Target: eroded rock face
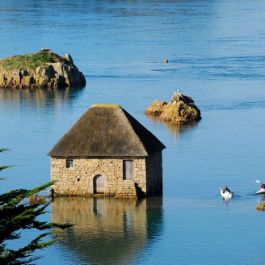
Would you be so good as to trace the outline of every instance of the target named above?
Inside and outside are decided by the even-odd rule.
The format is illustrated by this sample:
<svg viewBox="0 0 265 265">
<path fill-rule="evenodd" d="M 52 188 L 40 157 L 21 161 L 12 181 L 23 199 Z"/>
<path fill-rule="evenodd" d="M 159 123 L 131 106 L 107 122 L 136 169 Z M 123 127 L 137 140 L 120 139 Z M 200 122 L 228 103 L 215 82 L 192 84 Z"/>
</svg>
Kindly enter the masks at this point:
<svg viewBox="0 0 265 265">
<path fill-rule="evenodd" d="M 20 56 L 15 56 L 0 60 L 0 88 L 53 88 L 76 87 L 83 87 L 86 83 L 85 77 L 74 64 L 70 54 L 66 54 L 62 57 L 48 49 L 42 49 L 40 52 L 32 54 L 28 54 Z"/>
<path fill-rule="evenodd" d="M 160 120 L 174 124 L 184 124 L 191 123 L 197 121 L 201 119 L 201 115 L 200 111 L 192 99 L 179 92 L 174 94 L 169 103 L 158 100 L 156 100 L 151 104 L 149 105 L 145 111 L 146 114 L 154 116 Z"/>
</svg>

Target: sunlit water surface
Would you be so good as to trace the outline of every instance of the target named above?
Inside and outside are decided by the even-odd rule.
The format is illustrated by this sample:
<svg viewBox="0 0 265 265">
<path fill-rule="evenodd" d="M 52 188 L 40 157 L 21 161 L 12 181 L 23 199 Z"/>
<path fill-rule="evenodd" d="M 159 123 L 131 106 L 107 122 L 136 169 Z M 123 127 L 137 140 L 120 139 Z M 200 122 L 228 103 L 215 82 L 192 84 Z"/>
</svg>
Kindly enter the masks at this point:
<svg viewBox="0 0 265 265">
<path fill-rule="evenodd" d="M 1 185 L 1 190 L 23 187 L 30 188 L 49 180 L 49 150 L 87 108 L 94 103 L 119 103 L 156 135 L 167 147 L 163 153 L 164 187 L 164 199 L 150 199 L 137 202 L 96 199 L 65 198 L 55 200 L 45 217 L 49 220 L 72 222 L 76 226 L 62 231 L 54 230 L 53 234 L 61 239 L 59 243 L 37 254 L 45 256 L 36 264 L 154 264 L 207 265 L 220 264 L 265 265 L 264 247 L 265 243 L 265 214 L 254 209 L 260 199 L 253 195 L 257 187 L 255 178 L 265 180 L 265 47 L 265 2 L 261 0 L 158 1 L 154 0 L 136 1 L 34 1 L 0 1 L 0 58 L 35 51 L 46 46 L 61 54 L 69 52 L 88 80 L 85 89 L 49 91 L 0 91 L 0 146 L 10 148 L 10 153 L 1 154 L 1 164 L 13 164 L 12 168 L 1 174 L 6 178 Z M 156 98 L 167 100 L 178 89 L 193 97 L 202 112 L 203 119 L 197 125 L 184 128 L 173 128 L 149 119 L 144 114 L 145 107 Z M 218 193 L 218 187 L 228 185 L 238 196 L 229 203 L 224 203 Z M 30 233 L 22 239 L 26 241 L 32 237 Z M 169 59 L 169 64 L 162 64 L 165 58 Z"/>
</svg>

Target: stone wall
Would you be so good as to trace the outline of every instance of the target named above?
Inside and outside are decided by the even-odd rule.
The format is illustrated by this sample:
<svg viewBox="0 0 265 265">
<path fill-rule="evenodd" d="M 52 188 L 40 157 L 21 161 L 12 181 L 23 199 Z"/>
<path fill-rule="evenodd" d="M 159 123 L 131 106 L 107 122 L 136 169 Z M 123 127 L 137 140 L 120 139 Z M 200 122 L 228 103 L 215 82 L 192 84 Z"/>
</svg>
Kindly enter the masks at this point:
<svg viewBox="0 0 265 265">
<path fill-rule="evenodd" d="M 57 195 L 90 196 L 94 194 L 94 188 L 93 181 L 95 176 L 102 175 L 104 179 L 104 195 L 113 195 L 116 197 L 135 197 L 138 192 L 146 193 L 146 161 L 144 157 L 142 158 L 126 158 L 126 160 L 133 160 L 134 179 L 130 180 L 123 180 L 123 158 L 100 158 L 78 159 L 73 159 L 73 167 L 66 168 L 66 158 L 51 158 L 51 178 L 55 183 L 53 187 L 56 196 Z"/>
<path fill-rule="evenodd" d="M 162 152 L 158 152 L 153 154 L 146 158 L 146 172 L 147 176 L 146 180 L 147 194 L 149 196 L 155 195 L 158 196 L 162 195 L 163 190 L 162 171 Z"/>
</svg>

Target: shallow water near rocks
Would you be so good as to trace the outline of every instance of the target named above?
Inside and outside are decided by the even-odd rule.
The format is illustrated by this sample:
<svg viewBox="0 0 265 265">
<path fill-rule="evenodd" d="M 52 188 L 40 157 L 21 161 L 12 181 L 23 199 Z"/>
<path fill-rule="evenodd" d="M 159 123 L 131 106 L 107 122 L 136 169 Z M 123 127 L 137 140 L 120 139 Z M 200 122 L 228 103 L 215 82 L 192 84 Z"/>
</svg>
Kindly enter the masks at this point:
<svg viewBox="0 0 265 265">
<path fill-rule="evenodd" d="M 35 51 L 46 46 L 61 54 L 70 53 L 76 64 L 86 76 L 87 86 L 83 89 L 72 89 L 49 91 L 12 91 L 0 90 L 0 146 L 12 149 L 9 153 L 1 154 L 1 163 L 15 165 L 10 169 L 1 173 L 5 178 L 0 189 L 7 190 L 19 187 L 30 188 L 49 180 L 49 162 L 48 151 L 82 114 L 93 103 L 118 103 L 150 130 L 168 147 L 163 151 L 164 195 L 162 200 L 150 199 L 134 203 L 97 199 L 84 199 L 80 202 L 62 200 L 56 204 L 52 204 L 44 218 L 49 220 L 58 215 L 70 221 L 74 218 L 67 209 L 74 202 L 80 207 L 75 216 L 75 226 L 59 235 L 61 239 L 59 243 L 37 254 L 43 256 L 36 264 L 194 264 L 198 265 L 227 264 L 260 265 L 265 264 L 264 252 L 265 236 L 264 228 L 265 214 L 254 209 L 260 198 L 253 195 L 258 188 L 255 179 L 265 180 L 265 121 L 265 59 L 264 55 L 265 39 L 265 2 L 260 0 L 180 1 L 159 1 L 155 0 L 135 1 L 50 1 L 0 1 L 0 58 Z M 181 128 L 169 126 L 151 119 L 144 115 L 144 109 L 156 98 L 167 101 L 177 89 L 193 98 L 202 112 L 202 119 L 197 125 Z M 238 195 L 228 203 L 223 202 L 219 195 L 219 186 L 227 185 Z M 33 232 L 22 238 L 25 242 L 32 237 Z M 168 64 L 162 63 L 165 58 L 169 60 Z M 115 215 L 111 209 L 118 209 Z"/>
</svg>

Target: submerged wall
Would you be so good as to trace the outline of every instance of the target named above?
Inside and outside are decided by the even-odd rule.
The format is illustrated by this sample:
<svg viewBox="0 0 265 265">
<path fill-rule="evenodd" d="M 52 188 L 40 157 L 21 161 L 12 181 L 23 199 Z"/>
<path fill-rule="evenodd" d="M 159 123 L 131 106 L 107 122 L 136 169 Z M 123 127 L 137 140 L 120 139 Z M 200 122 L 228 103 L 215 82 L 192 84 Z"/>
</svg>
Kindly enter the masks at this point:
<svg viewBox="0 0 265 265">
<path fill-rule="evenodd" d="M 151 196 L 154 195 L 158 196 L 162 195 L 163 189 L 162 170 L 162 152 L 158 152 L 153 154 L 146 158 L 146 179 L 147 195 Z"/>
</svg>

